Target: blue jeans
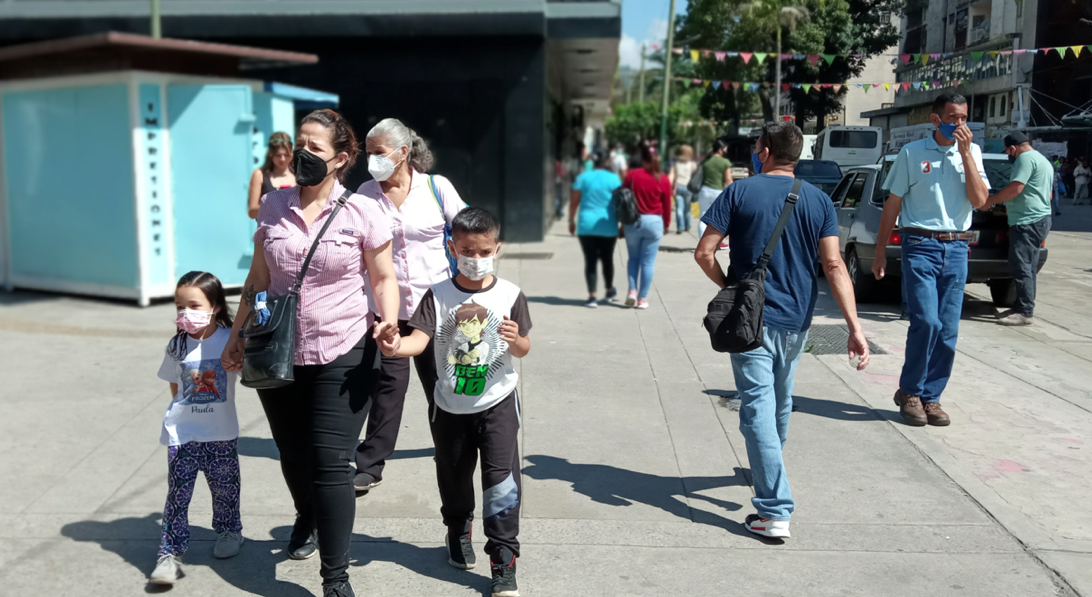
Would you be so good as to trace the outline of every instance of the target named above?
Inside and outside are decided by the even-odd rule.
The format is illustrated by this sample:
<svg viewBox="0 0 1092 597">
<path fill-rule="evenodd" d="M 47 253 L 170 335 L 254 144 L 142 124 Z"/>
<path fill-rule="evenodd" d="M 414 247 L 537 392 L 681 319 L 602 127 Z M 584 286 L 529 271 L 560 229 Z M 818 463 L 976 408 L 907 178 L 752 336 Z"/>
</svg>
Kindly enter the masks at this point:
<svg viewBox="0 0 1092 597">
<path fill-rule="evenodd" d="M 693 195 L 687 188 L 686 185 L 676 185 L 675 191 L 676 207 L 676 217 L 677 229 L 679 232 L 689 230 L 691 224 L 691 202 Z"/>
<path fill-rule="evenodd" d="M 966 241 L 940 241 L 907 233 L 902 239 L 902 289 L 910 324 L 907 339 L 904 364 L 900 380 L 900 389 L 907 394 L 921 396 L 922 402 L 938 402 L 949 380 L 953 366 L 968 267 L 968 245 Z"/>
<path fill-rule="evenodd" d="M 736 387 L 741 400 L 740 413 L 740 430 L 745 440 L 755 495 L 751 502 L 761 517 L 774 520 L 789 520 L 794 507 L 782 457 L 791 412 L 795 372 L 807 338 L 807 332 L 792 332 L 766 327 L 763 331 L 763 346 L 749 352 L 732 354 L 731 359 Z"/>
<path fill-rule="evenodd" d="M 664 231 L 663 217 L 656 214 L 642 214 L 637 224 L 625 226 L 625 239 L 628 251 L 628 279 L 629 289 L 637 289 L 639 298 L 644 299 L 648 295 L 652 282 L 658 250 Z"/>
</svg>

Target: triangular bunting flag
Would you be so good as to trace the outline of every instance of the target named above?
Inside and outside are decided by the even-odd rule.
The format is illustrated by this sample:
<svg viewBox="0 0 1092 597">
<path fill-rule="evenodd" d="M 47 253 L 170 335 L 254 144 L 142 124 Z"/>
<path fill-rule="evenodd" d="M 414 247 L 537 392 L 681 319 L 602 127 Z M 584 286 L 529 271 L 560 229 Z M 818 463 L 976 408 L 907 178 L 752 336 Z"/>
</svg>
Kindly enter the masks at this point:
<svg viewBox="0 0 1092 597">
<path fill-rule="evenodd" d="M 692 86 L 697 86 L 702 84 L 702 83 L 701 79 L 692 79 L 691 82 Z"/>
<path fill-rule="evenodd" d="M 1017 50 L 1013 50 L 1013 54 L 1016 55 L 1020 55 L 1025 53 L 1026 51 L 1027 50 L 1019 49 Z"/>
<path fill-rule="evenodd" d="M 734 90 L 738 90 L 739 89 L 741 85 L 740 82 L 732 82 L 731 84 Z"/>
<path fill-rule="evenodd" d="M 829 65 L 831 65 L 836 57 L 836 55 L 832 54 L 823 54 L 822 57 L 828 64 Z"/>
<path fill-rule="evenodd" d="M 674 47 L 673 52 L 675 55 L 680 55 L 680 57 L 683 53 L 683 49 L 681 48 L 675 48 Z"/>
<path fill-rule="evenodd" d="M 809 93 L 813 85 L 809 84 L 803 84 L 801 85 L 805 93 Z"/>
<path fill-rule="evenodd" d="M 749 89 L 753 92 L 757 91 L 759 88 L 759 84 L 757 83 L 750 83 L 749 85 Z"/>
<path fill-rule="evenodd" d="M 727 54 L 728 57 L 735 57 L 739 56 L 739 52 L 728 51 Z"/>
<path fill-rule="evenodd" d="M 791 84 L 791 87 L 795 89 L 799 89 L 803 86 L 802 85 L 798 83 L 795 83 Z"/>
<path fill-rule="evenodd" d="M 709 57 L 709 56 L 711 52 L 710 50 L 702 50 L 702 55 L 705 57 Z"/>
<path fill-rule="evenodd" d="M 1087 45 L 1086 47 L 1091 53 L 1092 51 L 1092 45 Z"/>
<path fill-rule="evenodd" d="M 970 53 L 972 60 L 976 63 L 980 61 L 984 54 L 984 52 L 982 51 L 975 51 Z"/>
<path fill-rule="evenodd" d="M 835 93 L 839 93 L 841 90 L 843 86 L 842 84 L 833 84 L 832 88 Z"/>
<path fill-rule="evenodd" d="M 909 82 L 905 82 L 901 84 L 903 91 L 909 91 L 911 85 Z"/>
<path fill-rule="evenodd" d="M 953 55 L 953 53 L 942 53 L 942 55 L 941 55 L 943 59 L 946 59 Z"/>
<path fill-rule="evenodd" d="M 782 89 L 784 92 L 788 92 L 791 86 L 790 84 L 784 84 L 782 85 Z"/>
<path fill-rule="evenodd" d="M 690 53 L 691 60 L 696 63 L 699 59 L 700 54 L 699 51 L 695 50 L 691 50 Z"/>
<path fill-rule="evenodd" d="M 1067 53 L 1068 49 L 1067 47 L 1055 47 L 1054 50 L 1058 52 L 1058 53 L 1061 58 L 1065 58 Z"/>
<path fill-rule="evenodd" d="M 765 60 L 769 53 L 759 53 L 755 52 L 754 55 L 758 62 L 761 63 Z"/>
<path fill-rule="evenodd" d="M 711 81 L 707 80 L 704 80 L 703 83 L 704 87 L 708 88 L 711 84 Z"/>
<path fill-rule="evenodd" d="M 990 57 L 996 59 L 998 57 L 999 53 L 999 51 L 989 51 L 989 54 L 992 56 Z"/>
<path fill-rule="evenodd" d="M 930 59 L 934 61 L 937 61 L 941 59 L 942 55 L 943 54 L 937 53 L 932 53 L 934 54 L 930 54 Z"/>
<path fill-rule="evenodd" d="M 869 92 L 870 86 L 868 85 L 864 85 L 863 88 L 865 93 L 867 94 L 868 90 Z"/>
<path fill-rule="evenodd" d="M 910 55 L 912 54 L 899 54 L 899 59 L 904 65 L 908 65 L 912 56 Z"/>
<path fill-rule="evenodd" d="M 656 44 L 654 44 L 651 46 L 654 51 L 658 51 L 660 50 L 660 46 Z"/>
<path fill-rule="evenodd" d="M 784 60 L 790 60 L 794 58 L 794 54 L 781 54 L 781 59 Z"/>
<path fill-rule="evenodd" d="M 938 88 L 942 86 L 941 83 L 941 81 L 934 81 L 933 83 L 933 87 L 936 88 Z"/>
<path fill-rule="evenodd" d="M 740 52 L 739 55 L 743 60 L 745 64 L 748 64 L 751 59 L 753 54 L 749 52 Z"/>
<path fill-rule="evenodd" d="M 886 84 L 887 83 L 883 84 L 883 86 L 886 91 L 889 91 L 891 86 L 891 84 Z"/>
<path fill-rule="evenodd" d="M 1011 50 L 1003 50 L 999 52 L 1001 56 L 1002 55 L 1009 55 L 1013 54 L 1013 51 Z"/>
<path fill-rule="evenodd" d="M 811 65 L 813 66 L 817 66 L 820 56 L 818 55 L 808 55 L 807 58 Z"/>
<path fill-rule="evenodd" d="M 1071 48 L 1074 53 L 1075 57 L 1079 57 L 1080 53 L 1084 46 L 1076 45 L 1075 46 L 1071 46 Z"/>
<path fill-rule="evenodd" d="M 718 81 L 713 81 L 712 86 L 713 84 L 714 89 L 719 90 L 721 86 L 721 81 L 717 80 Z"/>
<path fill-rule="evenodd" d="M 820 87 L 824 89 L 828 89 L 833 85 L 829 84 L 820 84 Z"/>
<path fill-rule="evenodd" d="M 913 86 L 915 90 L 921 89 L 922 85 L 922 83 L 918 82 L 913 82 L 912 85 Z"/>
<path fill-rule="evenodd" d="M 806 59 L 808 56 L 804 54 L 794 54 L 792 59 L 801 60 Z"/>
<path fill-rule="evenodd" d="M 726 56 L 726 52 L 720 51 L 716 51 L 718 52 L 714 52 L 715 57 L 717 61 L 722 62 L 725 60 Z"/>
<path fill-rule="evenodd" d="M 929 61 L 930 57 L 928 54 L 921 54 L 920 56 L 922 65 L 927 65 Z"/>
</svg>

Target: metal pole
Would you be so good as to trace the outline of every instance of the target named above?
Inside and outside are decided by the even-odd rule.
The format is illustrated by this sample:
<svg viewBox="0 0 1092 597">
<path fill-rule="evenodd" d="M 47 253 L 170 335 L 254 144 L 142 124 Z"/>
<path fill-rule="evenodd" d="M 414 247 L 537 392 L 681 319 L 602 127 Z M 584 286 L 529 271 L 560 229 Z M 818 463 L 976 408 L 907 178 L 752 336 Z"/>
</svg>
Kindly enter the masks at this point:
<svg viewBox="0 0 1092 597">
<path fill-rule="evenodd" d="M 674 23 L 676 8 L 676 0 L 671 0 L 669 17 L 667 38 L 665 50 L 662 101 L 661 123 L 659 147 L 662 160 L 666 155 L 667 149 L 667 118 L 670 95 L 671 73 L 671 62 L 673 54 L 673 45 Z"/>
<path fill-rule="evenodd" d="M 151 36 L 156 39 L 162 38 L 161 28 L 160 11 L 160 0 L 151 0 Z"/>
<path fill-rule="evenodd" d="M 638 101 L 642 104 L 645 100 L 645 82 L 644 78 L 646 53 L 646 44 L 643 43 L 641 49 L 641 63 L 638 78 L 639 83 L 638 96 Z"/>
<path fill-rule="evenodd" d="M 781 97 L 782 93 L 781 84 L 781 38 L 780 15 L 778 12 L 776 25 L 777 29 L 777 41 L 775 71 L 775 108 L 774 121 L 781 121 Z"/>
</svg>

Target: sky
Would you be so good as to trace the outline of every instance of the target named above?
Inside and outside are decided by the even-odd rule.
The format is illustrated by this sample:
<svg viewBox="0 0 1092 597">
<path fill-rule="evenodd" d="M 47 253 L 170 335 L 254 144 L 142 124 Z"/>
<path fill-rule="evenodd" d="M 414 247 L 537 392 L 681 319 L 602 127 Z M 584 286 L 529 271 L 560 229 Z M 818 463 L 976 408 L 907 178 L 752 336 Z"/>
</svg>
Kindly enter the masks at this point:
<svg viewBox="0 0 1092 597">
<path fill-rule="evenodd" d="M 641 42 L 649 43 L 651 53 L 651 45 L 666 45 L 666 38 L 670 0 L 622 0 L 622 24 L 623 34 L 619 44 L 620 63 L 622 67 L 640 68 Z M 676 0 L 676 9 L 679 14 L 685 14 L 687 0 Z"/>
</svg>

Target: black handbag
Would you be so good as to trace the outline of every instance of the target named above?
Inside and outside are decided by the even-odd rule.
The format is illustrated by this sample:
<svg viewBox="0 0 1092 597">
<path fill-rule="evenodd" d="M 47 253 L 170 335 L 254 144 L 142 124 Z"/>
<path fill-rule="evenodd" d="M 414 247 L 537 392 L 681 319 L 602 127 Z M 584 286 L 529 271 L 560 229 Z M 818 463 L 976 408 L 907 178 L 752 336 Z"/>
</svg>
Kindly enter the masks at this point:
<svg viewBox="0 0 1092 597">
<path fill-rule="evenodd" d="M 802 183 L 802 179 L 796 178 L 770 239 L 754 267 L 743 279 L 729 284 L 722 289 L 709 304 L 703 324 L 710 336 L 712 347 L 716 352 L 741 353 L 756 349 L 763 344 L 764 309 L 765 293 L 764 283 L 768 264 L 798 200 Z"/>
<path fill-rule="evenodd" d="M 287 294 L 268 298 L 265 304 L 271 314 L 264 325 L 257 322 L 257 312 L 253 307 L 239 333 L 245 342 L 241 382 L 244 386 L 257 389 L 271 389 L 285 386 L 294 382 L 295 327 L 298 312 L 299 292 L 313 256 L 322 238 L 338 213 L 353 193 L 347 188 L 341 196 L 315 239 L 291 288 Z"/>
</svg>

